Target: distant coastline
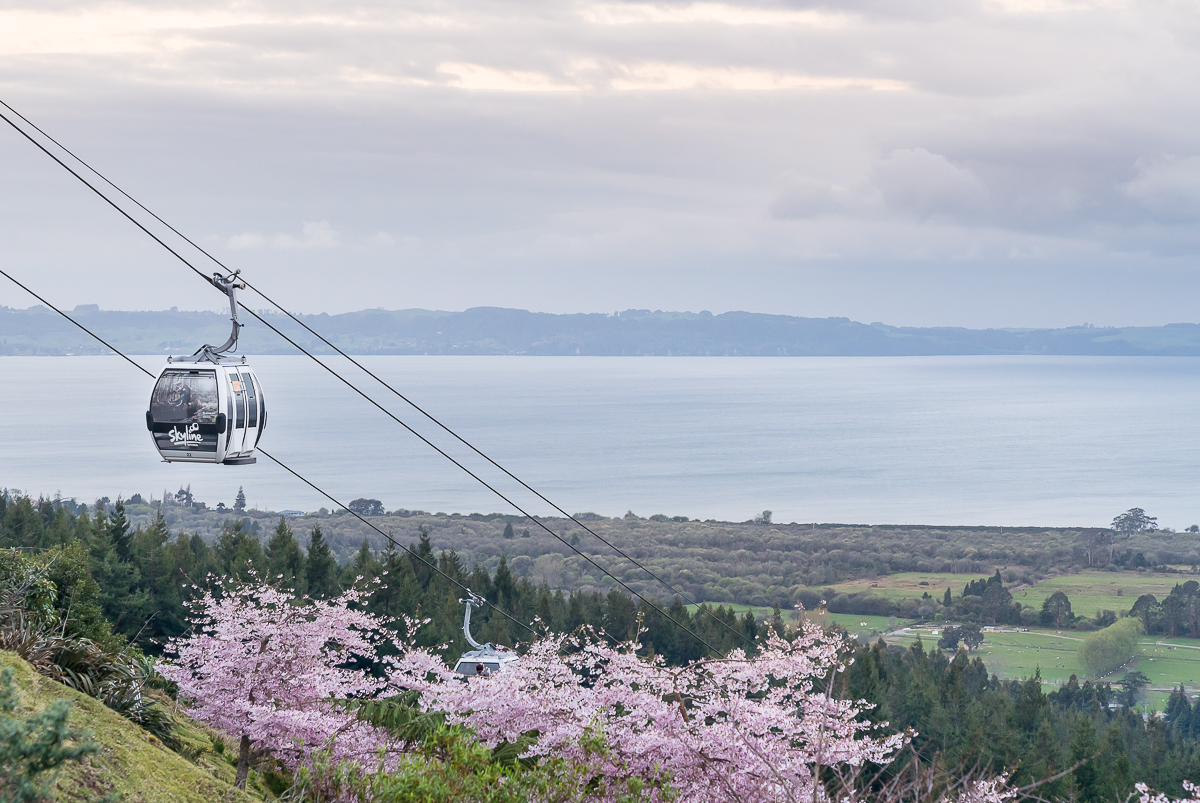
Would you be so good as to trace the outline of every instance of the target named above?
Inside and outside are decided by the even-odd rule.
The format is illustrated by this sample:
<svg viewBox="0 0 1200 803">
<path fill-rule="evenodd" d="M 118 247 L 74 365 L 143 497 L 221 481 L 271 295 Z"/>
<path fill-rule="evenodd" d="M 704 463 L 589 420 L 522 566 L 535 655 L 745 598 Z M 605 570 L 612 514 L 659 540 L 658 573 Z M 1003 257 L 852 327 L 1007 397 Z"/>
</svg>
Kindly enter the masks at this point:
<svg viewBox="0 0 1200 803">
<path fill-rule="evenodd" d="M 720 314 L 629 310 L 615 314 L 553 314 L 481 306 L 461 312 L 422 310 L 366 310 L 336 315 L 297 316 L 347 353 L 364 355 L 717 356 L 911 356 L 962 355 L 1200 356 L 1200 324 L 1180 323 L 1156 327 L 1103 328 L 1084 326 L 1054 329 L 972 329 L 953 327 L 897 327 L 879 323 L 866 324 L 845 318 L 810 318 L 742 312 Z M 214 312 L 101 310 L 95 305 L 81 305 L 70 314 L 127 354 L 160 354 L 189 352 L 202 342 L 221 342 L 228 334 L 228 314 Z M 45 307 L 37 306 L 26 309 L 0 307 L 0 355 L 100 355 L 108 351 Z M 295 349 L 255 320 L 248 320 L 241 340 L 244 351 L 253 354 L 291 354 Z M 270 315 L 272 324 L 315 353 L 332 354 L 331 349 L 282 315 Z"/>
</svg>

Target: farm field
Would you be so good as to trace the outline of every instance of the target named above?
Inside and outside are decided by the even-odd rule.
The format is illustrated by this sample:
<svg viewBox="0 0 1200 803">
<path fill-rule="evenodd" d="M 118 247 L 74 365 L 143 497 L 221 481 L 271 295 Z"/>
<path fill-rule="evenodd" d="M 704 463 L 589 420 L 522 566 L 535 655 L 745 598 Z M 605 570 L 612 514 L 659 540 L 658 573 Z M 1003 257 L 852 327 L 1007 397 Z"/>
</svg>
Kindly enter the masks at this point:
<svg viewBox="0 0 1200 803">
<path fill-rule="evenodd" d="M 991 672 L 1005 678 L 1026 678 L 1039 670 L 1048 690 L 1066 682 L 1072 673 L 1084 681 L 1088 672 L 1076 652 L 1085 632 L 1066 631 L 1060 636 L 1052 630 L 1035 629 L 1025 632 L 1006 630 L 986 632 L 984 643 L 972 653 L 983 660 Z M 1150 573 L 1085 571 L 1054 577 L 1014 592 L 1014 600 L 1038 610 L 1050 595 L 1060 590 L 1070 598 L 1074 614 L 1091 617 L 1106 609 L 1122 613 L 1128 610 L 1141 594 L 1153 594 L 1161 600 L 1176 585 L 1194 578 L 1188 573 Z M 1140 671 L 1150 679 L 1152 687 L 1143 693 L 1142 702 L 1160 709 L 1165 704 L 1170 688 L 1181 683 L 1192 693 L 1200 693 L 1200 640 L 1163 638 L 1143 636 L 1135 660 L 1104 680 L 1115 682 L 1128 671 Z M 965 584 L 989 575 L 932 573 L 899 573 L 882 577 L 844 582 L 828 587 L 846 593 L 868 591 L 895 599 L 912 599 L 926 592 L 939 599 L 949 586 L 957 597 Z M 889 631 L 889 617 L 848 614 L 827 614 L 829 620 L 851 632 L 871 638 Z M 940 625 L 928 625 L 886 638 L 894 644 L 911 644 L 919 634 L 927 648 L 935 646 Z M 770 617 L 772 609 L 736 604 L 738 613 L 751 610 L 760 618 Z M 909 623 L 900 619 L 897 626 L 904 627 Z"/>
<path fill-rule="evenodd" d="M 984 633 L 984 643 L 970 654 L 983 660 L 990 672 L 1004 678 L 1027 678 L 1039 669 L 1049 691 L 1067 681 L 1072 673 L 1082 680 L 1087 679 L 1087 669 L 1078 656 L 1078 647 L 1085 634 L 1068 631 L 1059 636 L 1052 630 L 1031 630 L 1026 632 L 992 631 Z M 1140 671 L 1150 679 L 1151 687 L 1143 694 L 1142 701 L 1161 711 L 1171 688 L 1181 683 L 1192 693 L 1200 692 L 1200 639 L 1163 639 L 1142 637 L 1137 654 L 1132 662 L 1102 680 L 1116 683 L 1126 672 Z M 888 637 L 890 643 L 911 645 L 919 635 L 927 649 L 936 644 L 937 638 L 928 627 Z"/>
<path fill-rule="evenodd" d="M 860 592 L 872 592 L 891 599 L 905 599 L 918 598 L 926 592 L 940 600 L 948 586 L 957 597 L 966 584 L 974 580 L 987 578 L 989 574 L 964 574 L 903 572 L 870 579 L 859 579 L 835 584 L 812 590 L 819 592 L 826 588 L 831 588 L 839 592 L 849 593 Z"/>
<path fill-rule="evenodd" d="M 839 614 L 825 613 L 828 620 L 844 628 L 851 633 L 868 636 L 887 632 L 890 627 L 890 617 L 850 614 Z M 770 619 L 773 614 L 773 609 L 769 607 L 724 603 L 725 608 L 734 610 L 739 616 L 750 610 L 759 621 Z M 782 614 L 786 623 L 795 622 L 794 611 L 784 610 Z M 897 626 L 904 626 L 909 620 L 897 619 Z M 687 605 L 687 609 L 693 614 L 698 605 Z"/>
<path fill-rule="evenodd" d="M 1015 592 L 1014 600 L 1039 609 L 1044 600 L 1057 591 L 1061 591 L 1069 597 L 1075 615 L 1095 616 L 1100 610 L 1108 609 L 1120 613 L 1127 611 L 1142 594 L 1153 594 L 1160 600 L 1169 593 L 1174 586 L 1196 578 L 1189 574 L 1175 574 L 1093 571 L 1083 571 L 1073 575 L 1068 574 L 1050 578 L 1028 588 Z"/>
<path fill-rule="evenodd" d="M 1176 585 L 1196 578 L 1186 573 L 1152 573 L 1084 571 L 1075 574 L 1066 574 L 1050 578 L 1031 586 L 1014 590 L 1014 600 L 1039 610 L 1046 597 L 1062 590 L 1071 600 L 1073 613 L 1093 617 L 1101 610 L 1108 609 L 1120 613 L 1128 610 L 1140 595 L 1150 593 L 1161 599 Z M 926 592 L 940 600 L 948 586 L 957 597 L 966 584 L 977 579 L 987 579 L 986 574 L 915 573 L 905 572 L 869 579 L 854 580 L 827 586 L 839 592 L 872 592 L 895 600 L 918 598 Z"/>
</svg>

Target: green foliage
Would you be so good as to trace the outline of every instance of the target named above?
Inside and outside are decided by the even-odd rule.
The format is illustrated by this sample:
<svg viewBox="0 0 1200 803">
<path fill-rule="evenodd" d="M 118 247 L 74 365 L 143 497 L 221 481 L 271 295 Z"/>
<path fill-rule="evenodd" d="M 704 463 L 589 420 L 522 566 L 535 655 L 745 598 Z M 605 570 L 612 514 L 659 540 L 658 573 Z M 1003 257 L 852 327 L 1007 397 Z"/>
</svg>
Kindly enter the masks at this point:
<svg viewBox="0 0 1200 803">
<path fill-rule="evenodd" d="M 0 585 L 0 648 L 14 652 L 27 661 L 40 673 L 98 700 L 169 744 L 175 744 L 170 714 L 146 697 L 145 688 L 156 676 L 152 662 L 142 659 L 133 652 L 106 647 L 86 638 L 68 633 L 67 622 L 46 621 L 45 617 L 32 614 L 22 606 L 27 596 L 20 588 L 41 587 L 51 566 L 12 552 L 7 557 L 11 575 L 25 578 L 17 593 Z M 50 583 L 51 596 L 55 587 Z"/>
<path fill-rule="evenodd" d="M 269 540 L 265 552 L 267 564 L 266 578 L 272 582 L 280 582 L 283 587 L 298 593 L 305 593 L 305 556 L 294 536 L 292 528 L 288 525 L 284 516 L 280 516 L 279 522 Z"/>
<path fill-rule="evenodd" d="M 307 594 L 315 598 L 328 598 L 337 595 L 340 591 L 337 562 L 323 536 L 322 530 L 318 524 L 311 532 L 305 571 Z"/>
<path fill-rule="evenodd" d="M 1152 595 L 1146 594 L 1138 598 L 1129 612 L 1129 616 L 1139 619 L 1147 634 L 1163 634 L 1171 637 L 1180 636 L 1200 637 L 1200 582 L 1190 580 L 1184 583 L 1175 585 L 1168 595 L 1160 602 Z"/>
<path fill-rule="evenodd" d="M 0 608 L 21 607 L 34 622 L 46 626 L 57 619 L 54 606 L 57 589 L 44 570 L 26 559 L 16 550 L 0 550 Z"/>
<path fill-rule="evenodd" d="M 937 645 L 943 649 L 952 651 L 957 649 L 960 640 L 969 651 L 979 646 L 983 641 L 982 629 L 977 625 L 967 624 L 960 627 L 946 627 L 942 633 Z"/>
<path fill-rule="evenodd" d="M 347 710 L 355 713 L 360 720 L 388 731 L 404 746 L 420 745 L 445 723 L 446 715 L 442 712 L 423 712 L 417 704 L 417 693 L 409 691 L 399 695 L 386 698 L 348 700 L 341 703 Z"/>
<path fill-rule="evenodd" d="M 1144 780 L 1177 796 L 1183 793 L 1181 781 L 1195 777 L 1200 747 L 1200 716 L 1181 689 L 1164 718 L 1144 718 L 1128 709 L 1110 708 L 1115 693 L 1107 683 L 1081 682 L 1074 676 L 1050 693 L 1044 693 L 1040 675 L 1024 680 L 1003 680 L 989 674 L 984 662 L 961 652 L 953 655 L 915 645 L 905 650 L 881 642 L 856 650 L 839 695 L 876 704 L 870 718 L 889 721 L 889 730 L 913 729 L 918 732 L 913 747 L 920 759 L 958 778 L 970 770 L 998 773 L 1013 769 L 1013 783 L 1019 787 L 1070 768 L 1074 755 L 1101 753 L 1082 776 L 1071 775 L 1036 790 L 1041 800 L 1065 799 L 1082 794 L 1084 784 L 1103 801 L 1123 801 L 1133 790 L 1133 781 Z M 885 772 L 890 775 L 901 770 L 912 754 L 901 755 Z"/>
<path fill-rule="evenodd" d="M 100 753 L 90 760 L 63 764 L 50 799 L 91 802 L 126 800 L 141 803 L 249 803 L 252 798 L 231 787 L 235 768 L 213 752 L 210 732 L 179 713 L 175 720 L 175 730 L 182 742 L 178 752 L 167 749 L 155 738 L 99 702 L 61 684 L 38 676 L 29 665 L 10 653 L 0 651 L 0 668 L 12 669 L 17 695 L 17 714 L 21 716 L 48 710 L 58 704 L 70 705 L 70 726 L 88 731 L 93 741 L 102 747 Z"/>
<path fill-rule="evenodd" d="M 555 801 L 570 803 L 604 799 L 622 803 L 665 802 L 675 800 L 666 779 L 632 780 L 625 787 L 613 790 L 604 789 L 589 767 L 554 758 L 533 762 L 515 762 L 510 755 L 524 748 L 510 747 L 499 754 L 479 742 L 468 728 L 437 725 L 425 735 L 414 752 L 405 755 L 387 771 L 364 772 L 360 767 L 345 763 L 335 764 L 320 756 L 313 766 L 302 768 L 284 798 L 291 803 L 320 803 L 336 799 L 370 800 L 374 803 L 461 803 L 525 803 L 530 800 Z M 589 754 L 600 760 L 608 754 L 602 738 L 594 733 L 585 746 Z"/>
<path fill-rule="evenodd" d="M 1091 633 L 1085 637 L 1079 648 L 1079 653 L 1093 678 L 1100 678 L 1114 671 L 1129 661 L 1133 656 L 1139 637 L 1142 633 L 1142 626 L 1136 618 L 1126 618 L 1102 630 Z"/>
<path fill-rule="evenodd" d="M 1040 615 L 1040 624 L 1045 627 L 1053 626 L 1059 630 L 1073 623 L 1074 617 L 1070 601 L 1067 595 L 1061 591 L 1056 591 L 1043 602 Z"/>
<path fill-rule="evenodd" d="M 0 671 L 0 803 L 34 803 L 48 796 L 49 787 L 64 764 L 99 752 L 100 747 L 85 734 L 67 726 L 72 704 L 64 700 L 57 701 L 43 710 L 25 717 L 18 716 L 12 668 L 6 667 Z"/>
<path fill-rule="evenodd" d="M 1127 672 L 1118 683 L 1123 690 L 1124 704 L 1131 707 L 1136 703 L 1137 697 L 1140 691 L 1147 686 L 1150 682 L 1149 678 L 1143 673 L 1139 671 Z"/>
<path fill-rule="evenodd" d="M 1157 518 L 1148 516 L 1142 508 L 1133 508 L 1113 518 L 1112 529 L 1117 532 L 1127 535 L 1136 532 L 1158 530 Z"/>
</svg>

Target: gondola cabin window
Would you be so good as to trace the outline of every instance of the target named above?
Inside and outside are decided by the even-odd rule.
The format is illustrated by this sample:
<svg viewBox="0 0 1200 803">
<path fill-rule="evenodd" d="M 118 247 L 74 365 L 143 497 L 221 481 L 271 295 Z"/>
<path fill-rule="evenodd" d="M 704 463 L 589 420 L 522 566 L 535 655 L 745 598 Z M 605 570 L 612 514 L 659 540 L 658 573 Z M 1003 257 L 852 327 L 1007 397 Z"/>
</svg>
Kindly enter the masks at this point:
<svg viewBox="0 0 1200 803">
<path fill-rule="evenodd" d="M 214 423 L 218 410 L 217 382 L 215 371 L 195 371 L 180 370 L 164 372 L 155 387 L 151 404 L 151 412 L 155 421 L 167 423 Z"/>
<path fill-rule="evenodd" d="M 258 408 L 254 386 L 254 382 L 248 373 L 241 373 L 241 384 L 246 393 L 248 416 L 247 427 L 252 428 L 258 426 L 258 417 L 257 412 Z"/>
<path fill-rule="evenodd" d="M 218 385 L 215 371 L 178 369 L 164 371 L 159 378 L 152 393 L 150 412 L 156 425 L 153 433 L 157 449 L 175 452 L 215 452 L 217 448 Z"/>
</svg>

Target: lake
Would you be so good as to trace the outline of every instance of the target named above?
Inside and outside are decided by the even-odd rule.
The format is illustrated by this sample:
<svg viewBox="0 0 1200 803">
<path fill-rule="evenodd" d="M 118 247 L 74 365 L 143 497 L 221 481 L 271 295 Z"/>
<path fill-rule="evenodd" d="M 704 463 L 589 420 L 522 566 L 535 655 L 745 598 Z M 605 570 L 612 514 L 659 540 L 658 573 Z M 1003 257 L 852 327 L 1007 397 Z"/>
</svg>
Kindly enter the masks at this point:
<svg viewBox="0 0 1200 803">
<path fill-rule="evenodd" d="M 1196 486 L 1200 471 L 1200 358 L 1017 357 L 741 358 L 364 356 L 361 361 L 566 510 L 744 520 L 770 508 L 776 521 L 918 524 L 1107 525 L 1116 514 L 1136 505 L 1176 530 L 1200 521 Z M 267 460 L 243 468 L 160 463 L 143 422 L 152 381 L 117 357 L 0 357 L 0 486 L 91 501 L 100 496 L 161 494 L 189 484 L 198 501 L 232 503 L 239 487 L 261 509 L 313 510 L 333 505 Z M 451 512 L 509 512 L 508 506 L 304 357 L 274 356 L 253 359 L 265 391 L 270 420 L 260 445 L 341 500 L 380 498 L 386 507 Z M 352 379 L 402 418 L 536 514 L 550 510 L 361 374 Z M 139 357 L 137 361 L 157 373 L 159 358 Z"/>
</svg>

